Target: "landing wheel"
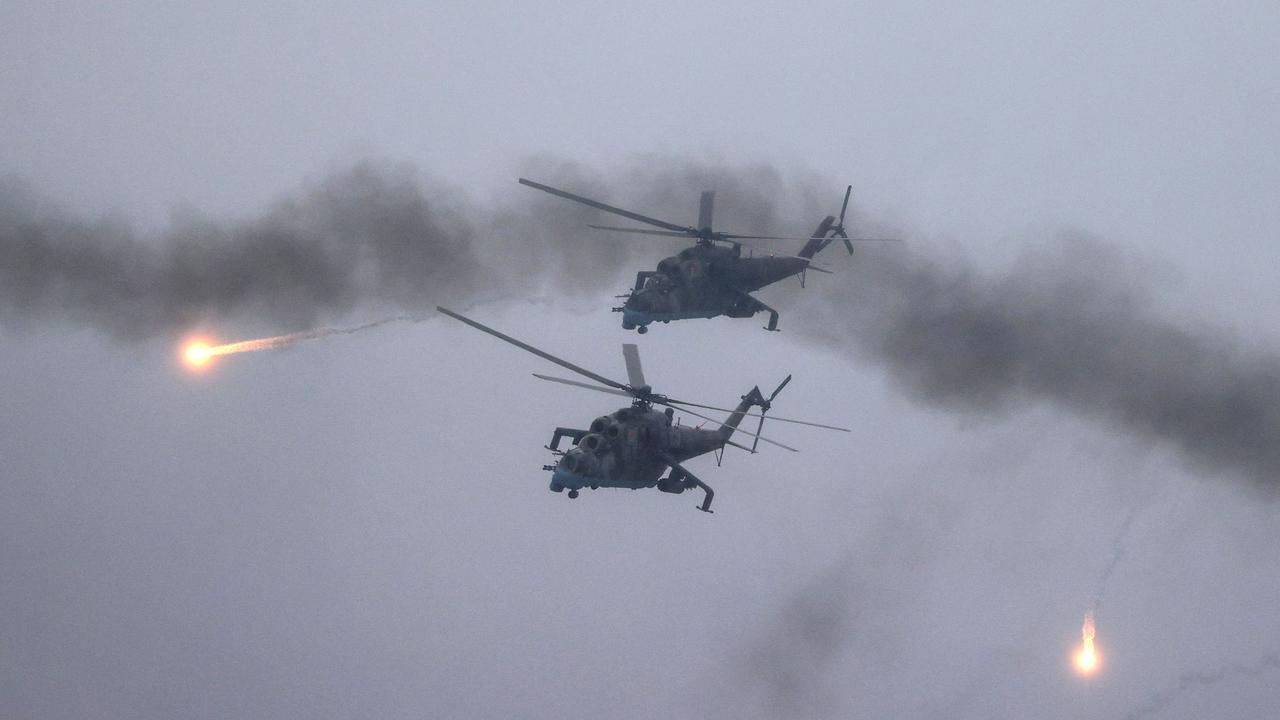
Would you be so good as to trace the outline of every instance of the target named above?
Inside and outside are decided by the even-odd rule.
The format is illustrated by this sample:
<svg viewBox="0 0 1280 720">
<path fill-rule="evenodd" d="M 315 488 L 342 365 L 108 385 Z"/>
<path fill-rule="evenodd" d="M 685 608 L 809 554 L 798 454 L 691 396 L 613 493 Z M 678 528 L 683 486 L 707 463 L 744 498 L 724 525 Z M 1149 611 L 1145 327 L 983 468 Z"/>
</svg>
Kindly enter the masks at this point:
<svg viewBox="0 0 1280 720">
<path fill-rule="evenodd" d="M 579 495 L 579 491 L 575 489 L 569 491 L 568 496 L 571 499 L 576 499 Z"/>
<path fill-rule="evenodd" d="M 640 326 L 636 328 L 636 329 L 639 334 L 644 334 L 648 332 L 648 330 L 647 326 L 643 325 Z"/>
</svg>

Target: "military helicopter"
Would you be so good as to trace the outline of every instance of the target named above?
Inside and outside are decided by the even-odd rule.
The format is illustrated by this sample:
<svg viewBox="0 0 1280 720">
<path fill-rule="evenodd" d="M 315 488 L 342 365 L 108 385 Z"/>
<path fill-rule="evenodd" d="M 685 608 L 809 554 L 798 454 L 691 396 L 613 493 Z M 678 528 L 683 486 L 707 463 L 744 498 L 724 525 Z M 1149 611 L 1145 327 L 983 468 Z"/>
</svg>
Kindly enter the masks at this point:
<svg viewBox="0 0 1280 720">
<path fill-rule="evenodd" d="M 636 345 L 623 344 L 623 354 L 629 382 L 618 382 L 585 369 L 518 340 L 453 311 L 437 306 L 437 311 L 592 380 L 593 384 L 534 373 L 538 379 L 632 398 L 631 405 L 595 419 L 586 430 L 557 426 L 547 447 L 558 459 L 555 465 L 544 465 L 542 469 L 552 472 L 550 490 L 558 493 L 568 489 L 568 498 L 575 499 L 583 488 L 613 487 L 635 489 L 657 487 L 660 491 L 678 494 L 695 487 L 704 490 L 704 499 L 698 509 L 709 513 L 715 491 L 681 464 L 694 457 L 715 451 L 721 460 L 725 446 L 732 446 L 753 454 L 761 440 L 795 453 L 796 449 L 760 435 L 765 417 L 778 393 L 792 380 L 789 374 L 767 398 L 754 386 L 732 410 L 675 399 L 654 392 L 645 379 Z M 721 426 L 714 430 L 673 424 L 673 414 L 677 410 Z M 774 416 L 774 420 L 846 432 L 850 429 Z M 723 422 L 689 409 L 695 408 L 732 413 Z M 760 419 L 755 433 L 738 427 L 746 416 Z M 750 446 L 732 441 L 735 431 L 754 438 Z M 574 446 L 562 451 L 559 444 L 568 437 Z M 749 411 L 759 407 L 759 414 Z"/>
<path fill-rule="evenodd" d="M 592 228 L 615 232 L 695 239 L 696 244 L 660 261 L 655 271 L 638 271 L 634 287 L 621 306 L 612 309 L 623 314 L 622 327 L 644 334 L 652 322 L 723 316 L 738 318 L 749 317 L 765 310 L 771 315 L 766 330 L 777 331 L 779 313 L 749 293 L 791 276 L 800 275 L 803 284 L 806 271 L 831 272 L 813 264 L 813 257 L 837 239 L 843 242 L 849 253 L 853 254 L 853 242 L 880 242 L 892 240 L 881 238 L 850 238 L 843 225 L 852 187 L 847 187 L 839 218 L 827 215 L 811 237 L 744 235 L 716 231 L 711 228 L 715 191 L 702 191 L 697 226 L 684 226 L 619 208 L 520 177 L 521 184 L 661 229 L 588 225 Z M 766 252 L 761 256 L 742 256 L 742 247 L 758 241 L 774 241 L 797 240 L 805 242 L 796 255 Z"/>
</svg>

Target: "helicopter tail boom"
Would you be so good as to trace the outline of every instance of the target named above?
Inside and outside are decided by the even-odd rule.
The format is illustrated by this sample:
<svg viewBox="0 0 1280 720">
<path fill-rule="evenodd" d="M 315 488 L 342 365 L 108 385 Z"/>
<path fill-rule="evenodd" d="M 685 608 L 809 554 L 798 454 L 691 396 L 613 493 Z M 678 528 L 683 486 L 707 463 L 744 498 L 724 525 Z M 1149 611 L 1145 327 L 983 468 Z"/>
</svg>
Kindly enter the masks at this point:
<svg viewBox="0 0 1280 720">
<path fill-rule="evenodd" d="M 765 400 L 757 385 L 750 392 L 744 395 L 730 416 L 718 430 L 723 439 L 727 443 L 748 411 L 753 407 L 762 406 Z"/>
</svg>

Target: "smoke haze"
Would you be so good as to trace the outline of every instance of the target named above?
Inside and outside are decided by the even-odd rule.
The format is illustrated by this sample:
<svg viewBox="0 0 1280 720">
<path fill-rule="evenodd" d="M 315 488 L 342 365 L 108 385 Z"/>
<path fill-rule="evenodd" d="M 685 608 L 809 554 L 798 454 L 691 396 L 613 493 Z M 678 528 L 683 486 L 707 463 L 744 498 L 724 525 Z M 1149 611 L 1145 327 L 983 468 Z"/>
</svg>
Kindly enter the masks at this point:
<svg viewBox="0 0 1280 720">
<path fill-rule="evenodd" d="M 1148 281 L 1132 269 L 1132 261 L 1100 241 L 1071 233 L 1033 248 L 1004 275 L 984 274 L 961 260 L 944 263 L 905 248 L 871 248 L 860 254 L 850 278 L 826 286 L 827 306 L 819 332 L 862 357 L 880 363 L 913 398 L 935 406 L 975 413 L 997 413 L 1031 402 L 1048 402 L 1120 429 L 1139 439 L 1155 438 L 1173 444 L 1192 468 L 1210 475 L 1227 468 L 1270 496 L 1280 475 L 1280 447 L 1273 441 L 1280 431 L 1280 357 L 1244 350 L 1226 331 L 1165 318 L 1150 298 Z"/>
<path fill-rule="evenodd" d="M 29 190 L 9 182 L 0 187 L 0 319 L 19 328 L 34 322 L 84 323 L 126 340 L 180 333 L 196 324 L 251 319 L 277 329 L 301 329 L 370 301 L 410 308 L 425 307 L 429 297 L 447 296 L 464 288 L 484 287 L 485 273 L 471 243 L 473 232 L 445 192 L 424 188 L 408 169 L 365 164 L 334 174 L 248 220 L 211 220 L 185 213 L 154 237 L 143 237 L 119 220 L 86 221 L 52 209 Z"/>
<path fill-rule="evenodd" d="M 44 321 L 84 323 L 126 339 L 175 334 L 199 323 L 253 319 L 280 331 L 306 328 L 368 303 L 417 313 L 437 303 L 621 289 L 635 270 L 648 268 L 680 243 L 611 237 L 584 227 L 600 217 L 588 208 L 522 188 L 488 206 L 418 179 L 412 168 L 366 162 L 330 175 L 252 219 L 229 222 L 181 216 L 156 237 L 142 238 L 118 220 L 86 221 L 40 207 L 33 194 L 9 182 L 0 194 L 0 318 L 13 327 Z M 931 257 L 912 245 L 860 248 L 846 270 L 823 279 L 807 306 L 784 297 L 782 327 L 794 326 L 883 366 L 912 397 L 927 404 L 973 413 L 998 413 L 1020 404 L 1046 401 L 1140 437 L 1171 442 L 1195 470 L 1208 474 L 1231 470 L 1270 496 L 1280 468 L 1280 356 L 1246 351 L 1226 331 L 1165 318 L 1151 300 L 1147 282 L 1132 262 L 1097 238 L 1068 233 L 1034 245 L 1004 275 L 983 274 L 960 258 Z M 734 166 L 645 157 L 613 170 L 597 171 L 543 158 L 525 168 L 535 178 L 677 221 L 693 218 L 699 190 L 717 188 L 717 225 L 741 232 L 804 232 L 829 210 L 818 199 L 838 200 L 838 186 L 799 172 L 786 173 L 766 165 Z"/>
</svg>

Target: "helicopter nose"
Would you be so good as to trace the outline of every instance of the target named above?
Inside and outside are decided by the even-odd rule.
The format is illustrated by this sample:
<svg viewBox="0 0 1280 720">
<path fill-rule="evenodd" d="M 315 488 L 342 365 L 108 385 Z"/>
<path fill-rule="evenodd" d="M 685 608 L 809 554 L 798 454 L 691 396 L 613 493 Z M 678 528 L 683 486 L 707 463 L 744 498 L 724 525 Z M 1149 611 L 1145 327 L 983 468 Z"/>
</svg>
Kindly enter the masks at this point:
<svg viewBox="0 0 1280 720">
<path fill-rule="evenodd" d="M 561 459 L 560 465 L 568 472 L 581 475 L 590 475 L 593 471 L 595 467 L 595 458 L 579 447 L 575 447 L 564 455 Z"/>
<path fill-rule="evenodd" d="M 624 305 L 624 308 L 641 311 L 651 311 L 652 301 L 651 293 L 642 290 L 634 293 L 629 297 Z"/>
<path fill-rule="evenodd" d="M 578 489 L 594 483 L 590 480 L 597 475 L 595 457 L 575 449 L 562 457 L 552 476 L 552 487 L 558 486 L 562 488 Z"/>
<path fill-rule="evenodd" d="M 561 458 L 559 465 L 569 472 L 576 472 L 582 455 L 579 452 L 571 451 Z"/>
</svg>

